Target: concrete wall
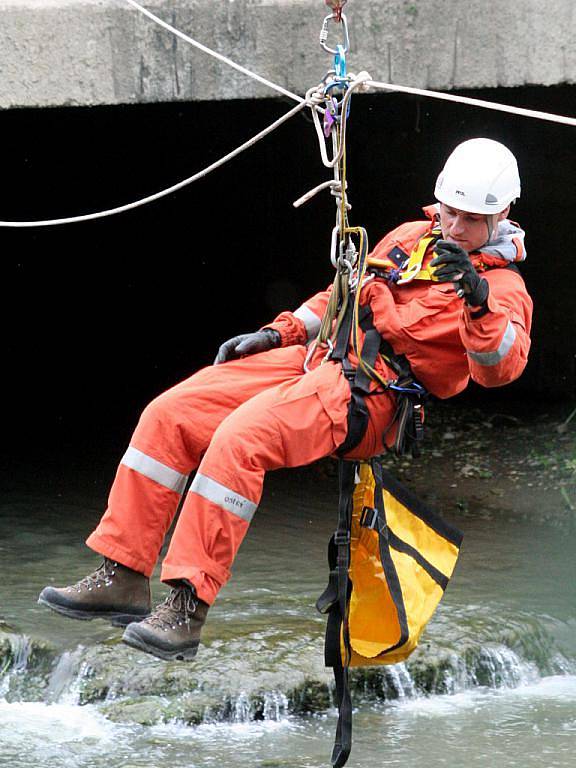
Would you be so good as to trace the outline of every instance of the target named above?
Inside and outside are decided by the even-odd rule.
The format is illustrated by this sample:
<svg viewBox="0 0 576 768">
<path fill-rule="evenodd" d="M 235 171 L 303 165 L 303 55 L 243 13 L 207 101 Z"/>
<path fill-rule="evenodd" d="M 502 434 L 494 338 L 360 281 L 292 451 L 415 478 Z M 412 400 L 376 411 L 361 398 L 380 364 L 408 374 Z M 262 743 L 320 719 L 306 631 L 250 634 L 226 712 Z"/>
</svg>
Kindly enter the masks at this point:
<svg viewBox="0 0 576 768">
<path fill-rule="evenodd" d="M 195 50 L 137 12 L 124 0 L 0 0 L 0 108 L 75 105 L 93 105 L 252 98 L 274 95 L 268 89 Z M 576 78 L 576 14 L 574 0 L 433 0 L 349 0 L 346 10 L 350 26 L 352 49 L 349 59 L 349 70 L 367 69 L 374 78 L 419 87 L 442 89 L 573 83 Z M 319 81 L 332 62 L 318 44 L 318 35 L 326 9 L 322 0 L 146 0 L 146 7 L 194 38 L 268 78 L 300 94 Z"/>
</svg>

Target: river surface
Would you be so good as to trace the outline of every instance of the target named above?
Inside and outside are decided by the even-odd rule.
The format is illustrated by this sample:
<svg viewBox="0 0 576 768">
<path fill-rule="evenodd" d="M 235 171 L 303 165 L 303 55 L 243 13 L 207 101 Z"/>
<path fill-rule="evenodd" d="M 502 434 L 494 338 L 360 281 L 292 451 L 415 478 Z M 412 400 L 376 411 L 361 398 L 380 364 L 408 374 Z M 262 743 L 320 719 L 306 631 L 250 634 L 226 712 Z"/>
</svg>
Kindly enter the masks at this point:
<svg viewBox="0 0 576 768">
<path fill-rule="evenodd" d="M 26 490 L 16 483 L 2 499 L 0 537 L 3 574 L 0 583 L 0 617 L 13 651 L 0 676 L 0 765 L 15 768 L 117 768 L 156 767 L 313 768 L 329 765 L 336 720 L 334 707 L 311 704 L 300 714 L 289 703 L 294 691 L 311 680 L 329 686 L 332 674 L 322 666 L 324 620 L 313 606 L 326 581 L 325 548 L 335 523 L 335 481 L 318 473 L 277 473 L 268 478 L 264 500 L 234 566 L 234 575 L 210 613 L 200 654 L 194 664 L 167 664 L 120 644 L 121 631 L 101 621 L 81 622 L 63 618 L 36 604 L 37 595 L 45 584 L 63 585 L 75 581 L 98 565 L 100 559 L 82 545 L 100 513 L 103 500 L 101 484 L 91 484 L 89 469 L 86 484 L 71 491 L 31 479 Z M 468 511 L 452 519 L 465 533 L 460 560 L 439 610 L 428 627 L 417 654 L 437 665 L 437 680 L 428 692 L 417 689 L 408 664 L 380 670 L 386 694 L 379 695 L 368 685 L 354 689 L 354 739 L 350 767 L 407 767 L 574 768 L 576 757 L 576 574 L 573 525 L 544 523 Z M 33 671 L 34 643 L 42 640 L 52 651 L 47 669 Z M 191 710 L 198 695 L 210 702 L 197 725 L 177 714 Z M 82 686 L 100 676 L 110 678 L 103 695 L 88 697 Z M 158 601 L 166 592 L 155 579 L 153 589 Z M 148 708 L 147 718 L 142 717 L 143 702 Z"/>
</svg>

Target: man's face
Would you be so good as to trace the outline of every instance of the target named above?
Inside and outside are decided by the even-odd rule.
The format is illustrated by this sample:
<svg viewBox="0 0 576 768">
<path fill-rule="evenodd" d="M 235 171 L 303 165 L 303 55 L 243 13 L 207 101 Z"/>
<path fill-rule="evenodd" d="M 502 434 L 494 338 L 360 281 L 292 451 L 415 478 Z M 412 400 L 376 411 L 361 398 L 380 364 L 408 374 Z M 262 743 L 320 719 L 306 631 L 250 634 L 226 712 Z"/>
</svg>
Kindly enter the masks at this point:
<svg viewBox="0 0 576 768">
<path fill-rule="evenodd" d="M 453 208 L 440 202 L 440 221 L 443 239 L 456 244 L 468 252 L 480 249 L 489 240 L 489 227 L 488 220 L 496 217 L 489 217 L 483 214 L 472 213 Z"/>
</svg>

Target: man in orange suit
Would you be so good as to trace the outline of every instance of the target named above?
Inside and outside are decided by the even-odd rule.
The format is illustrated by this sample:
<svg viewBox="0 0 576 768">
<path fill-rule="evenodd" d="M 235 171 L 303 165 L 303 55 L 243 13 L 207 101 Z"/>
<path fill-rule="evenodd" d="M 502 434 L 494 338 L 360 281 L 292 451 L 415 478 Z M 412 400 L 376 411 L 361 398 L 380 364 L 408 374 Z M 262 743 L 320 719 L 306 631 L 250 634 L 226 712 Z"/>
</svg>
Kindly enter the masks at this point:
<svg viewBox="0 0 576 768">
<path fill-rule="evenodd" d="M 389 355 L 379 355 L 373 364 L 379 376 L 367 388 L 365 403 L 367 418 L 360 435 L 349 441 L 350 371 L 324 346 L 315 342 L 330 295 L 330 289 L 313 296 L 294 312 L 284 312 L 262 330 L 232 338 L 221 346 L 214 364 L 203 369 L 155 399 L 145 409 L 117 471 L 106 512 L 86 543 L 105 559 L 99 568 L 75 584 L 63 588 L 45 587 L 38 600 L 63 615 L 83 619 L 102 617 L 126 627 L 123 638 L 127 644 L 165 659 L 193 659 L 208 610 L 230 575 L 230 567 L 260 501 L 265 473 L 276 468 L 301 466 L 338 452 L 348 458 L 369 458 L 389 448 L 397 435 L 398 390 L 381 384 L 399 380 Z M 407 222 L 383 237 L 370 256 L 359 299 L 383 345 L 406 362 L 417 385 L 438 398 L 448 398 L 462 391 L 471 379 L 488 388 L 514 381 L 525 368 L 529 348 L 532 303 L 516 265 L 525 258 L 523 230 L 508 218 L 511 203 L 521 194 L 518 170 L 514 155 L 499 142 L 481 138 L 461 143 L 448 158 L 435 186 L 436 204 L 425 209 L 426 220 Z M 173 587 L 167 599 L 151 612 L 149 579 L 192 472 L 197 471 L 186 495 L 162 568 L 161 579 Z M 359 363 L 351 346 L 346 361 L 353 368 Z"/>
</svg>

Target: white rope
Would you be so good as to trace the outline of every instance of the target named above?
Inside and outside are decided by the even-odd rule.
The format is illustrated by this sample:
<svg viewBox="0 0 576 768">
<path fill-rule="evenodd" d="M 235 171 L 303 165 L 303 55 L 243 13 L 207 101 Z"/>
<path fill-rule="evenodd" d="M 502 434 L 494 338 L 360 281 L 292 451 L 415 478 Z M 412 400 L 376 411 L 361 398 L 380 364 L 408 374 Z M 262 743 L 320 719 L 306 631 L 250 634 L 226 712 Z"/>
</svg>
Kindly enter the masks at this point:
<svg viewBox="0 0 576 768">
<path fill-rule="evenodd" d="M 24 221 L 0 221 L 0 227 L 23 228 L 49 226 L 87 221 L 117 214 L 139 207 L 164 197 L 205 176 L 252 146 L 300 111 L 309 105 L 303 100 L 277 120 L 237 148 L 197 173 L 185 179 L 166 189 L 131 203 L 114 208 L 88 214 L 71 217 L 46 220 Z"/>
<path fill-rule="evenodd" d="M 191 45 L 211 56 L 230 66 L 238 71 L 276 91 L 296 101 L 301 102 L 305 100 L 303 98 L 293 93 L 238 64 L 223 55 L 218 53 L 195 40 L 149 11 L 134 0 L 125 0 L 131 5 L 156 23 Z"/>
<path fill-rule="evenodd" d="M 328 188 L 339 193 L 341 192 L 341 182 L 331 179 L 321 183 L 309 191 L 293 202 L 293 207 L 298 208 L 307 202 L 318 193 L 323 190 Z"/>
<path fill-rule="evenodd" d="M 205 176 L 253 145 L 270 133 L 306 106 L 312 106 L 307 100 L 262 77 L 203 45 L 164 21 L 143 7 L 134 0 L 125 0 L 153 21 L 200 50 L 269 87 L 298 102 L 297 106 L 262 131 L 234 150 L 199 172 L 169 187 L 154 194 L 130 203 L 110 209 L 77 216 L 45 220 L 21 221 L 0 221 L 0 227 L 23 228 L 51 226 L 82 222 L 114 215 L 148 204 L 171 194 Z"/>
<path fill-rule="evenodd" d="M 539 111 L 526 109 L 493 102 L 428 90 L 421 89 L 370 80 L 364 82 L 365 87 L 377 89 L 406 93 L 475 106 L 543 120 L 553 122 L 574 126 L 576 126 L 576 118 Z"/>
<path fill-rule="evenodd" d="M 154 194 L 130 203 L 110 209 L 83 215 L 55 219 L 26 221 L 0 221 L 0 227 L 25 228 L 49 226 L 74 223 L 101 218 L 121 213 L 144 205 L 162 198 L 207 175 L 259 141 L 306 106 L 312 107 L 313 113 L 323 110 L 318 106 L 318 95 L 312 93 L 318 88 L 310 89 L 305 99 L 262 77 L 203 45 L 164 21 L 133 0 L 125 0 L 132 6 L 158 24 L 191 45 L 278 92 L 298 102 L 297 106 L 263 130 L 231 152 L 192 176 Z M 364 90 L 369 88 L 406 93 L 475 106 L 568 125 L 576 126 L 576 118 L 538 111 L 525 109 L 477 99 L 365 79 L 367 73 L 360 73 L 350 90 L 357 88 Z M 311 191 L 311 196 L 329 184 L 324 184 Z M 336 159 L 329 161 L 323 157 L 324 164 L 330 167 Z M 301 204 L 308 198 L 307 194 L 295 204 Z M 331 181 L 333 195 L 337 192 Z"/>
<path fill-rule="evenodd" d="M 330 168 L 335 168 L 342 159 L 346 138 L 346 132 L 348 105 L 354 90 L 362 88 L 367 81 L 371 80 L 371 76 L 366 71 L 362 71 L 357 75 L 349 74 L 350 80 L 340 107 L 340 116 L 341 134 L 338 148 L 332 159 L 328 159 L 323 128 L 320 122 L 319 114 L 320 110 L 316 108 L 312 110 L 313 119 L 319 143 L 322 161 L 325 167 Z M 310 103 L 316 104 L 320 98 L 326 100 L 324 92 L 325 81 L 314 88 L 309 90 L 306 94 L 306 100 Z"/>
</svg>

